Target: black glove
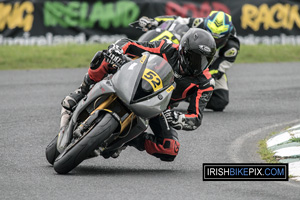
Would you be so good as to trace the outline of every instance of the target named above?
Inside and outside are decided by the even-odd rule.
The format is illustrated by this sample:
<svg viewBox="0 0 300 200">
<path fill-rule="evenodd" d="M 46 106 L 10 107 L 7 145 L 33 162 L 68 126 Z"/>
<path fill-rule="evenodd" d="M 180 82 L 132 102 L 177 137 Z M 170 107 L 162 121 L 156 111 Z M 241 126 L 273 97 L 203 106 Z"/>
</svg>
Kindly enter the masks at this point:
<svg viewBox="0 0 300 200">
<path fill-rule="evenodd" d="M 123 50 L 117 45 L 113 44 L 109 46 L 108 50 L 105 54 L 105 56 L 106 62 L 107 62 L 113 65 L 113 67 L 120 67 L 124 64 L 125 60 L 123 53 Z"/>
<path fill-rule="evenodd" d="M 103 60 L 104 59 L 104 55 L 103 55 L 102 51 L 98 51 L 94 56 L 92 60 L 91 59 L 90 68 L 94 70 L 98 68 Z M 105 53 L 105 50 L 104 51 Z"/>
<path fill-rule="evenodd" d="M 185 122 L 185 115 L 180 112 L 174 111 L 172 111 L 168 109 L 169 110 L 164 111 L 164 114 L 168 123 L 174 128 L 178 130 L 182 130 L 184 127 L 186 123 Z"/>
</svg>

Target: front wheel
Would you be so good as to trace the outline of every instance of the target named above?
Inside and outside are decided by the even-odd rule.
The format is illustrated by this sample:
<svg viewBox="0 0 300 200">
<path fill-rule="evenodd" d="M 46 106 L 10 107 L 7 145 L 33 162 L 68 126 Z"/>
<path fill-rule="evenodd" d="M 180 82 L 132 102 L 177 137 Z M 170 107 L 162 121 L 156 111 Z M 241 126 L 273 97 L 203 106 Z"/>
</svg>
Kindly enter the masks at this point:
<svg viewBox="0 0 300 200">
<path fill-rule="evenodd" d="M 54 163 L 54 169 L 57 173 L 62 174 L 66 174 L 77 166 L 90 155 L 92 154 L 94 150 L 103 144 L 114 132 L 120 123 L 110 114 L 106 113 L 98 124 L 78 141 L 68 146 L 66 150 L 58 156 Z"/>
</svg>

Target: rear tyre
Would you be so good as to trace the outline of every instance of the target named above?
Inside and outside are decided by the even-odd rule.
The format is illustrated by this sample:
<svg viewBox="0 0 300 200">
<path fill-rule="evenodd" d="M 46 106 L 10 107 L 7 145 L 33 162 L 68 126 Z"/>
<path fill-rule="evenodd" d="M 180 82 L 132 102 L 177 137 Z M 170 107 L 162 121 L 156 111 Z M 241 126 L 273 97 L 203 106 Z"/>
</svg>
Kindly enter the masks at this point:
<svg viewBox="0 0 300 200">
<path fill-rule="evenodd" d="M 92 154 L 94 150 L 103 144 L 114 132 L 120 123 L 109 113 L 105 113 L 104 117 L 102 119 L 90 132 L 85 135 L 78 141 L 69 148 L 69 147 L 62 153 L 58 156 L 54 163 L 54 169 L 57 173 L 62 174 L 66 174 L 80 164 L 84 160 Z"/>
<path fill-rule="evenodd" d="M 57 149 L 57 143 L 58 135 L 56 135 L 56 136 L 49 144 L 46 148 L 46 151 L 45 152 L 47 161 L 52 165 L 53 165 L 55 160 L 59 155 L 60 154 Z"/>
</svg>

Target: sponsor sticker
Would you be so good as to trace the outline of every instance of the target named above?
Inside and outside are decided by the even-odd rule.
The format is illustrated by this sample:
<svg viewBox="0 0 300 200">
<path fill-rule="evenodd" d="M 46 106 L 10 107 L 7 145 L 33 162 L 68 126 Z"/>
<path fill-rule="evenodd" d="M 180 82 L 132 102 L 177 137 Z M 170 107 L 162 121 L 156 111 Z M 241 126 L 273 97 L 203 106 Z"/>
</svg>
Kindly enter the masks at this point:
<svg viewBox="0 0 300 200">
<path fill-rule="evenodd" d="M 202 51 L 209 53 L 211 53 L 211 50 L 208 46 L 204 45 L 199 45 L 199 49 Z"/>
<path fill-rule="evenodd" d="M 142 64 L 143 64 L 147 56 L 145 55 L 143 55 L 140 61 Z"/>
<path fill-rule="evenodd" d="M 169 93 L 173 90 L 174 90 L 174 86 L 172 84 L 166 91 Z"/>
</svg>

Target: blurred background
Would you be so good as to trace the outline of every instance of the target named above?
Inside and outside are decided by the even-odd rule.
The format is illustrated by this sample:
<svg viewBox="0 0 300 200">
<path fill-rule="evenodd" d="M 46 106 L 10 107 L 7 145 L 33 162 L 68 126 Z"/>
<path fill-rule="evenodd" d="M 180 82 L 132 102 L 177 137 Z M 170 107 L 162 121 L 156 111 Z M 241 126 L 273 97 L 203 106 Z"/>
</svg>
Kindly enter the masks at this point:
<svg viewBox="0 0 300 200">
<path fill-rule="evenodd" d="M 185 17 L 205 17 L 213 10 L 220 10 L 230 14 L 242 44 L 300 44 L 300 15 L 299 10 L 300 2 L 296 0 L 240 0 L 233 3 L 231 0 L 221 0 L 209 1 L 193 0 L 185 1 L 149 0 L 141 1 L 137 0 L 101 1 L 70 1 L 66 0 L 60 1 L 39 0 L 25 1 L 13 1 L 0 1 L 0 45 L 11 45 L 15 44 L 26 45 L 48 45 L 71 42 L 82 44 L 87 42 L 92 43 L 98 42 L 103 43 L 112 42 L 122 37 L 127 37 L 135 39 L 143 32 L 134 30 L 127 25 L 132 22 L 137 20 L 142 16 L 154 17 L 164 15 L 175 15 Z"/>
<path fill-rule="evenodd" d="M 237 62 L 261 62 L 300 61 L 300 47 L 300 0 L 240 0 L 234 2 L 230 0 L 190 0 L 186 1 L 154 0 L 112 0 L 71 0 L 54 1 L 46 0 L 30 0 L 24 1 L 0 0 L 0 69 L 10 68 L 16 58 L 10 58 L 10 51 L 20 53 L 21 59 L 27 62 L 15 65 L 14 69 L 26 68 L 73 67 L 82 67 L 86 65 L 96 51 L 108 47 L 106 45 L 126 36 L 135 40 L 144 32 L 129 26 L 129 23 L 136 21 L 143 16 L 153 17 L 164 15 L 175 15 L 185 17 L 205 17 L 213 10 L 221 10 L 231 15 L 235 27 L 242 46 Z M 53 61 L 51 66 L 48 62 L 36 62 L 39 56 L 47 60 L 56 57 L 57 61 Z M 74 63 L 65 64 L 65 60 L 71 56 L 77 59 Z M 45 47 L 54 45 L 59 47 Z M 32 62 L 26 66 L 28 60 Z M 35 46 L 33 48 L 24 46 Z"/>
</svg>

